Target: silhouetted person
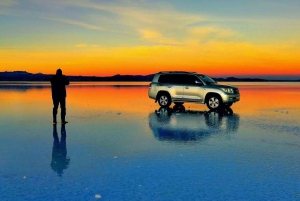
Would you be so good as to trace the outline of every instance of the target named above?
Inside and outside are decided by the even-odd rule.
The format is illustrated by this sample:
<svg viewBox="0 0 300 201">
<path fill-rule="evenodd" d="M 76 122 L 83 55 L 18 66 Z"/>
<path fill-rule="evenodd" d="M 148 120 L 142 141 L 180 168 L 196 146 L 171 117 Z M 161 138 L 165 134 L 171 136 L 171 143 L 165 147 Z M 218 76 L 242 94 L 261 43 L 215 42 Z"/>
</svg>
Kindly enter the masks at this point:
<svg viewBox="0 0 300 201">
<path fill-rule="evenodd" d="M 68 168 L 70 161 L 71 160 L 67 157 L 66 138 L 66 134 L 65 125 L 63 124 L 61 128 L 61 139 L 59 142 L 59 137 L 58 137 L 56 125 L 53 125 L 53 139 L 54 137 L 52 153 L 51 167 L 54 172 L 57 172 L 58 176 L 62 176 L 64 170 Z"/>
<path fill-rule="evenodd" d="M 65 121 L 66 111 L 66 85 L 69 85 L 69 82 L 67 78 L 62 74 L 62 70 L 60 69 L 59 69 L 56 71 L 56 75 L 52 76 L 51 80 L 52 98 L 54 107 L 53 108 L 53 124 L 56 124 L 57 122 L 56 117 L 59 104 L 60 104 L 61 110 L 61 120 L 62 124 L 69 123 Z"/>
</svg>

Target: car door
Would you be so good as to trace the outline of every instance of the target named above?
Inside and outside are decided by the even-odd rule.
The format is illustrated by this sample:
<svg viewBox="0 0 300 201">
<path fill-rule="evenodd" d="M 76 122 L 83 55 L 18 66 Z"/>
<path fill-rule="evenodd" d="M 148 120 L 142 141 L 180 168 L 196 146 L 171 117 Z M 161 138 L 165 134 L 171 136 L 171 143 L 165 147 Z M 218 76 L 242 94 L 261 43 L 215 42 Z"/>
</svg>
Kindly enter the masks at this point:
<svg viewBox="0 0 300 201">
<path fill-rule="evenodd" d="M 193 75 L 185 75 L 184 79 L 184 88 L 183 86 L 184 94 L 184 99 L 185 99 L 192 102 L 199 102 L 203 103 L 204 101 L 204 89 L 202 88 L 203 84 L 199 78 L 197 76 Z"/>
<path fill-rule="evenodd" d="M 168 91 L 172 99 L 172 101 L 182 101 L 183 97 L 183 85 L 181 81 L 180 80 L 180 75 L 176 74 L 165 74 L 167 75 L 162 75 L 159 81 L 161 86 L 160 87 L 160 91 Z"/>
<path fill-rule="evenodd" d="M 169 90 L 168 91 L 170 92 L 173 101 L 182 101 L 184 97 L 184 92 L 183 88 L 184 86 L 181 79 L 181 75 L 179 74 L 173 74 L 169 76 L 171 77 L 170 78 L 171 86 L 169 86 Z"/>
</svg>

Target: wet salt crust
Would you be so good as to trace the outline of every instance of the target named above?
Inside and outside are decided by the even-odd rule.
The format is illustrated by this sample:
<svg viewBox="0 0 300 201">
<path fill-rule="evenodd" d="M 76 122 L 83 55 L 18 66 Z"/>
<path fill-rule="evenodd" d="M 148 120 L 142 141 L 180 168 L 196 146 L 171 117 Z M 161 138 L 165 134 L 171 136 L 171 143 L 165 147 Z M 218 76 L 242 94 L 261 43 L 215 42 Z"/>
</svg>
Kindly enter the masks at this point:
<svg viewBox="0 0 300 201">
<path fill-rule="evenodd" d="M 266 84 L 262 83 L 233 83 L 240 88 L 241 101 L 232 106 L 232 111 L 216 112 L 208 111 L 205 105 L 185 104 L 185 110 L 175 109 L 161 109 L 147 95 L 148 83 L 128 84 L 79 83 L 68 86 L 67 109 L 67 119 L 70 123 L 63 128 L 59 123 L 55 129 L 51 122 L 52 103 L 49 84 L 7 85 L 0 84 L 0 187 L 0 200 L 146 200 L 300 200 L 300 124 L 299 119 L 300 107 L 298 101 L 300 97 L 300 88 L 299 83 Z"/>
</svg>

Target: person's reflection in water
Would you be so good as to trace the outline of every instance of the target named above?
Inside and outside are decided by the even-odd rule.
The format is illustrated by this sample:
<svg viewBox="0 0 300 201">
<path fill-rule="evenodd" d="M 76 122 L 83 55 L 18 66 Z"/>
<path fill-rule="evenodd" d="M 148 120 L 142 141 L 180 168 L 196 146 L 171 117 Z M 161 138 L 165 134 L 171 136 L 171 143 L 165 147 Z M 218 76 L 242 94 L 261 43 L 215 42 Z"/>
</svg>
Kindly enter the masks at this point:
<svg viewBox="0 0 300 201">
<path fill-rule="evenodd" d="M 57 130 L 57 126 L 55 125 L 53 125 L 53 139 L 54 137 L 52 153 L 51 167 L 54 172 L 57 172 L 58 176 L 62 176 L 64 170 L 68 168 L 70 161 L 71 160 L 67 157 L 66 138 L 66 131 L 64 123 L 61 127 L 61 137 L 60 141 L 58 135 Z"/>
</svg>

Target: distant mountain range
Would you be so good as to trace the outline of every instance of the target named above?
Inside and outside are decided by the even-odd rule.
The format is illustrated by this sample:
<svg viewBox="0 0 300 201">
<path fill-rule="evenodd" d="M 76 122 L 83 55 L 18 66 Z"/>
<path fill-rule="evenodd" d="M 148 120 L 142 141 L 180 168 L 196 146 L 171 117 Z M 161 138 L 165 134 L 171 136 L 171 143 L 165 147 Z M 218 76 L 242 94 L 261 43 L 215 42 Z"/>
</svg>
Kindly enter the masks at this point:
<svg viewBox="0 0 300 201">
<path fill-rule="evenodd" d="M 70 81 L 145 81 L 149 82 L 152 81 L 154 74 L 146 75 L 122 75 L 116 74 L 118 75 L 110 76 L 106 76 L 102 77 L 96 76 L 67 76 Z M 16 71 L 10 72 L 4 71 L 6 72 L 0 72 L 0 81 L 49 81 L 52 75 L 45 74 L 39 73 L 35 74 L 26 72 L 27 71 Z M 296 80 L 281 80 L 254 78 L 244 78 L 229 77 L 225 78 L 213 78 L 217 81 L 224 82 L 268 82 L 266 81 L 275 82 L 291 82 L 300 81 L 300 79 Z"/>
</svg>

